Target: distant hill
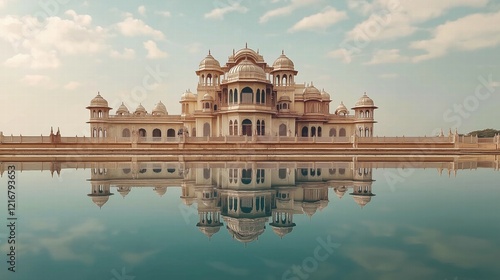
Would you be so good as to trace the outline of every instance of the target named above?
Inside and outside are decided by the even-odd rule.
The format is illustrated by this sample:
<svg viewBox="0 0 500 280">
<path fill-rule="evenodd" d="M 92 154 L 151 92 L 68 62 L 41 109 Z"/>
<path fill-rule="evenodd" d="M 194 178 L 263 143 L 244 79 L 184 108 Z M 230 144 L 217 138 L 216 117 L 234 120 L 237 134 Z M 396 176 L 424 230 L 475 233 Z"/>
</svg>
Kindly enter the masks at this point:
<svg viewBox="0 0 500 280">
<path fill-rule="evenodd" d="M 490 129 L 485 129 L 481 130 L 478 130 L 470 132 L 467 135 L 469 136 L 471 135 L 476 136 L 477 134 L 478 138 L 486 138 L 493 137 L 497 134 L 500 134 L 500 130 Z"/>
</svg>

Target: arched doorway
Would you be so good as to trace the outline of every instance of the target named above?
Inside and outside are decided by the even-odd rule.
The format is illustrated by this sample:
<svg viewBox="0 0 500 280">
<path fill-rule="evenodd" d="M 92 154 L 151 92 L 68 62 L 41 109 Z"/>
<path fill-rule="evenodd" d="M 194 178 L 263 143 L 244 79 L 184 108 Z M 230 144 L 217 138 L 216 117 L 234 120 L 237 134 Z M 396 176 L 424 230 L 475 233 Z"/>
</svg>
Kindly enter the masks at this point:
<svg viewBox="0 0 500 280">
<path fill-rule="evenodd" d="M 208 123 L 204 123 L 203 130 L 203 135 L 204 137 L 209 136 L 210 136 L 210 124 Z"/>
<path fill-rule="evenodd" d="M 303 127 L 302 129 L 301 136 L 304 137 L 308 137 L 308 127 Z"/>
<path fill-rule="evenodd" d="M 251 120 L 247 119 L 244 119 L 242 123 L 242 135 L 252 136 L 252 124 Z"/>
<path fill-rule="evenodd" d="M 279 136 L 287 136 L 287 126 L 285 124 L 281 124 L 279 127 Z"/>
</svg>

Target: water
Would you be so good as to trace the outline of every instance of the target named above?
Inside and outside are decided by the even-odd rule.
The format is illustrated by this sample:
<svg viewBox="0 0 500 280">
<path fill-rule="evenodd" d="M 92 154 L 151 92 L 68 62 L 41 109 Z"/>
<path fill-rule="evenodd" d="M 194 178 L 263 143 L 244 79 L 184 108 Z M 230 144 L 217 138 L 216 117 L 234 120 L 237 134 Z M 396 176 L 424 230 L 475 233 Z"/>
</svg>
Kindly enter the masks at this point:
<svg viewBox="0 0 500 280">
<path fill-rule="evenodd" d="M 175 279 L 469 279 L 500 279 L 500 269 L 497 264 L 500 254 L 499 181 L 498 162 L 455 159 L 451 161 L 418 163 L 357 162 L 353 160 L 313 163 L 299 162 L 161 163 L 16 163 L 16 184 L 15 272 L 8 271 L 9 236 L 7 207 L 8 163 L 2 163 L 1 228 L 0 232 L 2 261 L 0 267 L 0 279 L 103 279 L 108 280 Z"/>
</svg>

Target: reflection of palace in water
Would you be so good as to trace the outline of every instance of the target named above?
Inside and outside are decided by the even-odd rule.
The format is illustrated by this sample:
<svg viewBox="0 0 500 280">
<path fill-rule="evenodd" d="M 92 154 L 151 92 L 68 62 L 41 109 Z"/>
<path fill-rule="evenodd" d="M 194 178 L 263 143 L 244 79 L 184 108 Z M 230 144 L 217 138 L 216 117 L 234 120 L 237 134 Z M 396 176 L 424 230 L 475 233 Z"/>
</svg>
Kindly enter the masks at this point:
<svg viewBox="0 0 500 280">
<path fill-rule="evenodd" d="M 353 162 L 331 163 L 321 165 L 302 163 L 285 164 L 275 163 L 253 163 L 225 163 L 187 168 L 181 164 L 169 163 L 116 163 L 114 168 L 110 168 L 103 164 L 96 164 L 91 170 L 91 191 L 88 195 L 97 206 L 102 207 L 113 194 L 112 188 L 125 198 L 136 187 L 151 187 L 158 195 L 163 196 L 169 187 L 182 187 L 181 199 L 185 205 L 190 206 L 196 202 L 199 220 L 196 225 L 204 234 L 210 237 L 219 231 L 224 224 L 231 235 L 240 242 L 251 242 L 263 233 L 268 223 L 276 234 L 283 237 L 295 227 L 294 216 L 304 214 L 312 217 L 317 211 L 325 208 L 329 202 L 328 192 L 331 188 L 340 199 L 347 193 L 353 198 L 354 202 L 363 207 L 372 200 L 372 169 L 368 167 L 355 167 Z"/>
<path fill-rule="evenodd" d="M 157 195 L 162 196 L 166 193 L 168 188 L 181 188 L 181 201 L 188 206 L 196 206 L 199 218 L 196 225 L 208 238 L 220 231 L 224 225 L 233 238 L 245 243 L 258 239 L 268 224 L 278 236 L 282 237 L 291 232 L 295 226 L 294 216 L 304 214 L 310 217 L 327 206 L 331 199 L 339 199 L 345 196 L 362 207 L 370 203 L 373 196 L 372 187 L 372 169 L 377 168 L 387 169 L 400 168 L 435 168 L 439 174 L 447 173 L 450 177 L 459 170 L 485 168 L 500 170 L 500 160 L 498 156 L 477 158 L 469 157 L 432 158 L 415 162 L 383 159 L 377 162 L 362 160 L 358 157 L 346 157 L 338 162 L 195 162 L 76 162 L 26 162 L 14 163 L 19 171 L 30 170 L 46 170 L 59 175 L 62 169 L 90 169 L 90 191 L 88 195 L 97 206 L 102 207 L 111 199 L 116 199 L 117 194 L 125 198 L 136 188 L 151 188 Z M 13 163 L 0 162 L 0 175 L 3 175 L 8 166 Z M 333 198 L 328 195 L 333 193 L 338 197 Z"/>
</svg>

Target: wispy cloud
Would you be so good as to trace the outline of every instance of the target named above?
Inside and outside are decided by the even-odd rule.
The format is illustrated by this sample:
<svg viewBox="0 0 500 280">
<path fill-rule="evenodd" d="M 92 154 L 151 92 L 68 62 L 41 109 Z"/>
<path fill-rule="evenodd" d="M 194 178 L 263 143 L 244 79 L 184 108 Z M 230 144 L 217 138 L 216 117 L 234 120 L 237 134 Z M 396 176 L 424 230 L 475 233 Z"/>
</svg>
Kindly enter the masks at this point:
<svg viewBox="0 0 500 280">
<path fill-rule="evenodd" d="M 259 22 L 261 23 L 265 23 L 271 19 L 278 17 L 286 16 L 291 14 L 298 9 L 319 2 L 319 0 L 291 0 L 291 1 L 288 5 L 278 8 L 269 11 L 260 17 Z"/>
<path fill-rule="evenodd" d="M 228 4 L 228 5 L 223 7 L 215 8 L 203 16 L 207 19 L 209 19 L 222 20 L 226 14 L 233 12 L 244 13 L 248 11 L 248 7 L 242 6 L 239 2 L 235 2 L 233 3 Z"/>
<path fill-rule="evenodd" d="M 135 50 L 129 48 L 125 48 L 122 53 L 116 50 L 111 50 L 110 55 L 112 58 L 119 59 L 123 59 L 127 60 L 134 59 L 135 57 Z"/>
<path fill-rule="evenodd" d="M 138 7 L 138 13 L 143 16 L 146 16 L 146 7 L 143 5 L 142 5 Z"/>
<path fill-rule="evenodd" d="M 343 11 L 339 11 L 332 7 L 328 6 L 321 12 L 305 17 L 288 30 L 289 32 L 293 32 L 305 30 L 311 30 L 313 31 L 324 30 L 330 26 L 340 21 L 348 18 L 346 13 Z"/>
<path fill-rule="evenodd" d="M 374 53 L 371 60 L 364 64 L 376 64 L 393 63 L 408 62 L 411 60 L 410 57 L 401 55 L 399 49 L 389 49 L 385 50 L 379 50 Z"/>
</svg>

